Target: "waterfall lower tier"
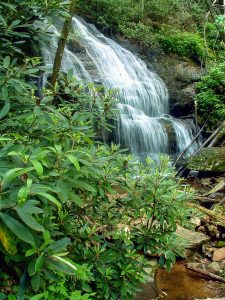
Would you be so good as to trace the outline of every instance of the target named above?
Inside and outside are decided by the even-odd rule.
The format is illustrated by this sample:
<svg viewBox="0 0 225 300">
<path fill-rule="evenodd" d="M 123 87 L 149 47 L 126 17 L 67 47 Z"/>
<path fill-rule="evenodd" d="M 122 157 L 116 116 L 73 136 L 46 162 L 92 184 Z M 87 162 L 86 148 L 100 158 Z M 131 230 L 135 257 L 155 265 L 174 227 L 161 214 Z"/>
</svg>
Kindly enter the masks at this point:
<svg viewBox="0 0 225 300">
<path fill-rule="evenodd" d="M 71 68 L 74 70 L 74 74 L 81 80 L 88 82 L 101 83 L 107 89 L 118 89 L 118 96 L 119 100 L 118 109 L 120 113 L 117 124 L 116 137 L 118 142 L 129 148 L 131 152 L 136 154 L 145 153 L 149 153 L 158 154 L 171 152 L 171 148 L 170 131 L 174 137 L 174 152 L 181 152 L 191 141 L 196 130 L 194 125 L 190 126 L 181 121 L 168 116 L 169 99 L 167 89 L 162 80 L 154 73 L 149 70 L 144 62 L 132 53 L 98 31 L 95 26 L 87 23 L 82 19 L 78 17 L 73 17 L 73 29 L 67 45 L 65 51 L 62 63 L 62 70 L 66 72 Z M 61 26 L 56 24 L 49 27 L 49 31 L 53 33 L 50 45 L 44 44 L 42 50 L 44 59 L 47 65 L 52 65 L 57 46 Z M 195 142 L 187 152 L 191 153 L 196 149 L 197 145 Z"/>
</svg>

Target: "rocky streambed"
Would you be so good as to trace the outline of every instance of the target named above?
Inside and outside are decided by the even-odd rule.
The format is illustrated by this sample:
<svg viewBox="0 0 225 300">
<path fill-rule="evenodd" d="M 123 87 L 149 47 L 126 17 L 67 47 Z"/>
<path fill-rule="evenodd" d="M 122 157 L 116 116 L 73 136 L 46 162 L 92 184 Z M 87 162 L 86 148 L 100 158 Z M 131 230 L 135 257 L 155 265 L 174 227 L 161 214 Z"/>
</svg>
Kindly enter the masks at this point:
<svg viewBox="0 0 225 300">
<path fill-rule="evenodd" d="M 195 191 L 195 200 L 193 204 L 193 216 L 190 221 L 192 224 L 192 230 L 178 227 L 177 234 L 183 237 L 187 240 L 186 254 L 186 259 L 180 259 L 169 273 L 164 269 L 156 269 L 157 262 L 155 257 L 151 259 L 156 270 L 154 277 L 146 284 L 141 287 L 141 291 L 137 295 L 135 300 L 156 300 L 160 299 L 173 300 L 215 299 L 225 300 L 225 224 L 223 220 L 225 216 L 225 176 L 220 176 L 213 176 L 209 178 L 199 178 L 190 176 L 185 180 Z"/>
</svg>

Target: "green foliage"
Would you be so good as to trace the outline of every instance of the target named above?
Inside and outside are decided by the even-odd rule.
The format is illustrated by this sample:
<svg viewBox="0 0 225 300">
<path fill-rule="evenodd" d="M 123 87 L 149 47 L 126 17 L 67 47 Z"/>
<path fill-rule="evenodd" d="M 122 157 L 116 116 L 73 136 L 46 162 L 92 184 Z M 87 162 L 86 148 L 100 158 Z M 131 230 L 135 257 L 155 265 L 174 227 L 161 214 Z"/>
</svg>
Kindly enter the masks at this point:
<svg viewBox="0 0 225 300">
<path fill-rule="evenodd" d="M 117 31 L 118 26 L 123 24 L 129 21 L 130 22 L 139 20 L 138 11 L 140 14 L 140 10 L 137 5 L 131 0 L 123 0 L 125 1 L 117 0 L 92 0 L 84 5 L 83 1 L 78 1 L 78 10 L 84 14 L 92 17 L 96 19 L 97 23 L 104 27 L 104 28 L 114 30 L 112 31 Z"/>
<path fill-rule="evenodd" d="M 196 29 L 196 27 L 204 18 L 204 4 L 198 2 L 193 0 L 188 1 L 182 0 L 161 0 L 157 1 L 151 0 L 147 0 L 145 6 L 145 16 L 156 22 L 173 25 L 188 30 L 192 29 Z"/>
<path fill-rule="evenodd" d="M 224 119 L 225 115 L 225 63 L 221 63 L 217 65 L 212 67 L 211 68 L 206 75 L 202 77 L 201 81 L 197 85 L 197 95 L 196 99 L 197 99 L 200 116 L 202 122 L 210 117 L 208 121 L 209 127 L 213 127 L 217 125 L 220 121 Z"/>
<path fill-rule="evenodd" d="M 164 227 L 156 229 L 159 216 L 156 207 L 153 212 L 148 209 L 156 202 L 151 193 L 146 193 L 146 188 L 152 185 L 152 178 L 162 171 L 161 178 L 168 179 L 168 162 L 164 161 L 159 169 L 149 174 L 153 167 L 140 165 L 131 158 L 123 155 L 115 145 L 108 147 L 99 143 L 95 145 L 93 141 L 96 129 L 109 128 L 106 121 L 117 112 L 111 108 L 114 102 L 112 95 L 101 92 L 93 86 L 88 87 L 93 90 L 91 94 L 86 94 L 86 87 L 77 82 L 69 70 L 67 76 L 62 76 L 54 91 L 45 89 L 40 100 L 35 94 L 35 86 L 25 83 L 24 75 L 35 74 L 38 67 L 34 66 L 33 73 L 28 65 L 24 65 L 23 72 L 13 72 L 15 66 L 11 64 L 11 59 L 5 58 L 3 68 L 7 65 L 11 78 L 2 70 L 2 78 L 10 78 L 7 82 L 8 96 L 5 100 L 6 104 L 9 98 L 11 106 L 2 116 L 0 127 L 3 134 L 1 138 L 0 192 L 1 200 L 0 217 L 1 223 L 7 230 L 1 231 L 3 243 L 0 250 L 7 265 L 17 264 L 19 269 L 17 276 L 21 277 L 25 270 L 33 290 L 40 293 L 40 297 L 48 299 L 58 291 L 58 299 L 68 299 L 75 288 L 82 292 L 95 293 L 95 299 L 119 299 L 132 299 L 139 283 L 144 281 L 146 259 L 136 251 L 157 249 L 166 260 L 168 266 L 174 259 L 174 250 L 169 251 L 172 235 L 176 227 L 173 222 L 175 210 L 167 210 L 167 214 L 161 216 L 160 221 L 164 223 Z M 137 219 L 147 215 L 155 219 L 151 235 L 147 224 L 136 230 L 134 226 L 129 225 Z M 66 275 L 65 280 L 66 288 L 65 295 L 61 288 L 47 290 L 47 294 L 43 294 L 44 290 L 56 280 L 62 283 L 58 277 L 62 272 Z M 165 198 L 157 197 L 169 187 L 162 185 L 155 187 L 157 202 L 160 208 L 166 205 Z M 119 200 L 115 196 L 114 186 L 126 190 L 127 196 Z M 167 200 L 173 201 L 184 193 L 178 190 L 176 194 L 168 195 Z M 174 204 L 174 209 L 184 212 L 183 201 Z M 175 179 L 167 182 L 172 190 L 176 186 Z M 16 83 L 21 83 L 22 90 L 16 94 Z M 155 238 L 158 229 L 162 232 L 160 242 L 159 235 Z M 123 226 L 130 226 L 130 234 L 125 230 Z M 12 86 L 10 80 L 14 80 L 15 75 L 17 79 Z M 57 108 L 50 103 L 57 102 Z M 135 181 L 133 174 L 137 174 Z M 101 125 L 96 128 L 96 123 Z M 165 226 L 167 222 L 168 230 Z"/>
<path fill-rule="evenodd" d="M 140 22 L 138 23 L 130 22 L 123 25 L 119 25 L 119 29 L 122 34 L 127 38 L 132 41 L 140 44 L 143 46 L 149 46 L 153 47 L 157 45 L 158 43 L 156 36 L 154 33 L 153 29 L 150 25 L 146 25 Z"/>
<path fill-rule="evenodd" d="M 204 5 L 195 1 L 165 0 L 155 1 L 151 0 L 141 1 L 125 0 L 127 1 L 115 0 L 92 0 L 84 5 L 82 1 L 78 1 L 78 11 L 82 14 L 95 19 L 98 24 L 112 32 L 121 34 L 125 37 L 143 46 L 148 47 L 160 46 L 166 53 L 174 53 L 183 56 L 196 56 L 202 59 L 206 58 L 205 42 L 197 32 L 197 27 L 204 19 L 205 9 Z M 194 33 L 189 32 L 191 28 Z"/>
<path fill-rule="evenodd" d="M 21 54 L 30 50 L 27 46 L 27 44 L 30 45 L 34 41 L 39 39 L 39 34 L 43 34 L 43 26 L 38 28 L 33 26 L 36 22 L 45 18 L 51 19 L 54 14 L 65 14 L 68 1 L 55 0 L 53 1 L 43 1 L 33 0 L 23 1 L 17 0 L 15 1 L 1 1 L 0 6 L 0 55 L 12 55 L 16 52 Z"/>
<path fill-rule="evenodd" d="M 206 54 L 204 41 L 198 34 L 174 30 L 170 27 L 163 27 L 158 35 L 158 39 L 161 46 L 166 53 L 173 53 L 177 54 L 181 56 L 192 57 L 197 57 L 203 59 L 206 57 Z"/>
</svg>

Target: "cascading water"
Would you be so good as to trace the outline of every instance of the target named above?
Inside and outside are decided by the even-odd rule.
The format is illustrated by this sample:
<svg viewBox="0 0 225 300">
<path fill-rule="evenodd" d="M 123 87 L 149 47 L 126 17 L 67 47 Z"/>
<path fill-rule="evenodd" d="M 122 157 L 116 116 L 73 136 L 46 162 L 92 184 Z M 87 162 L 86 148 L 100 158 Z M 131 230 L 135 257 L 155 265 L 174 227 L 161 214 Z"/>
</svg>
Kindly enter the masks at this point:
<svg viewBox="0 0 225 300">
<path fill-rule="evenodd" d="M 95 26 L 87 23 L 82 18 L 74 17 L 73 22 L 74 40 L 70 38 L 70 40 L 65 50 L 62 65 L 62 70 L 66 72 L 72 67 L 75 75 L 80 79 L 86 82 L 99 82 L 104 85 L 106 89 L 118 89 L 118 97 L 120 102 L 118 105 L 120 115 L 117 126 L 117 137 L 118 141 L 130 149 L 131 152 L 137 154 L 146 153 L 150 154 L 170 153 L 169 133 L 172 129 L 176 142 L 176 148 L 177 152 L 181 152 L 193 138 L 193 130 L 183 122 L 168 116 L 169 99 L 167 89 L 162 80 L 154 73 L 149 70 L 144 62 L 132 53 L 98 31 Z M 52 39 L 49 45 L 44 45 L 42 50 L 45 63 L 52 66 L 60 33 L 56 26 L 51 25 L 48 30 L 53 33 Z M 195 142 L 189 150 L 189 153 L 193 152 L 197 146 Z"/>
</svg>

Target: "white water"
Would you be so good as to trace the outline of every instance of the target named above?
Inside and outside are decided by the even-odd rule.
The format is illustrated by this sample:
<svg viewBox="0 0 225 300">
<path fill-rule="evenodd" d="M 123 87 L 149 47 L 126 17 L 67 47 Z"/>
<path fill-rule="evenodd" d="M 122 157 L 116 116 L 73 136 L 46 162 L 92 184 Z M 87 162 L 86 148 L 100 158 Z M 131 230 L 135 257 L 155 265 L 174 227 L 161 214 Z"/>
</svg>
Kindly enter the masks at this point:
<svg viewBox="0 0 225 300">
<path fill-rule="evenodd" d="M 143 61 L 126 49 L 122 47 L 114 41 L 106 37 L 96 29 L 94 25 L 90 25 L 80 18 L 74 16 L 73 21 L 73 30 L 76 35 L 74 39 L 77 40 L 82 50 L 77 51 L 76 46 L 71 45 L 66 47 L 62 63 L 62 70 L 66 72 L 71 68 L 79 79 L 89 82 L 99 81 L 108 89 L 119 89 L 118 95 L 120 102 L 118 106 L 120 114 L 117 126 L 117 140 L 124 145 L 129 148 L 131 152 L 136 154 L 147 153 L 157 154 L 170 152 L 168 132 L 163 121 L 165 119 L 170 126 L 175 132 L 177 152 L 181 152 L 193 139 L 193 128 L 189 127 L 182 122 L 173 118 L 163 118 L 166 113 L 168 116 L 169 99 L 167 89 L 162 80 L 154 73 L 149 70 Z M 53 34 L 50 44 L 43 45 L 43 54 L 46 64 L 52 66 L 57 45 L 57 41 L 60 34 L 56 26 L 51 25 L 49 29 Z M 189 153 L 193 152 L 198 145 L 194 144 L 189 150 Z"/>
</svg>

